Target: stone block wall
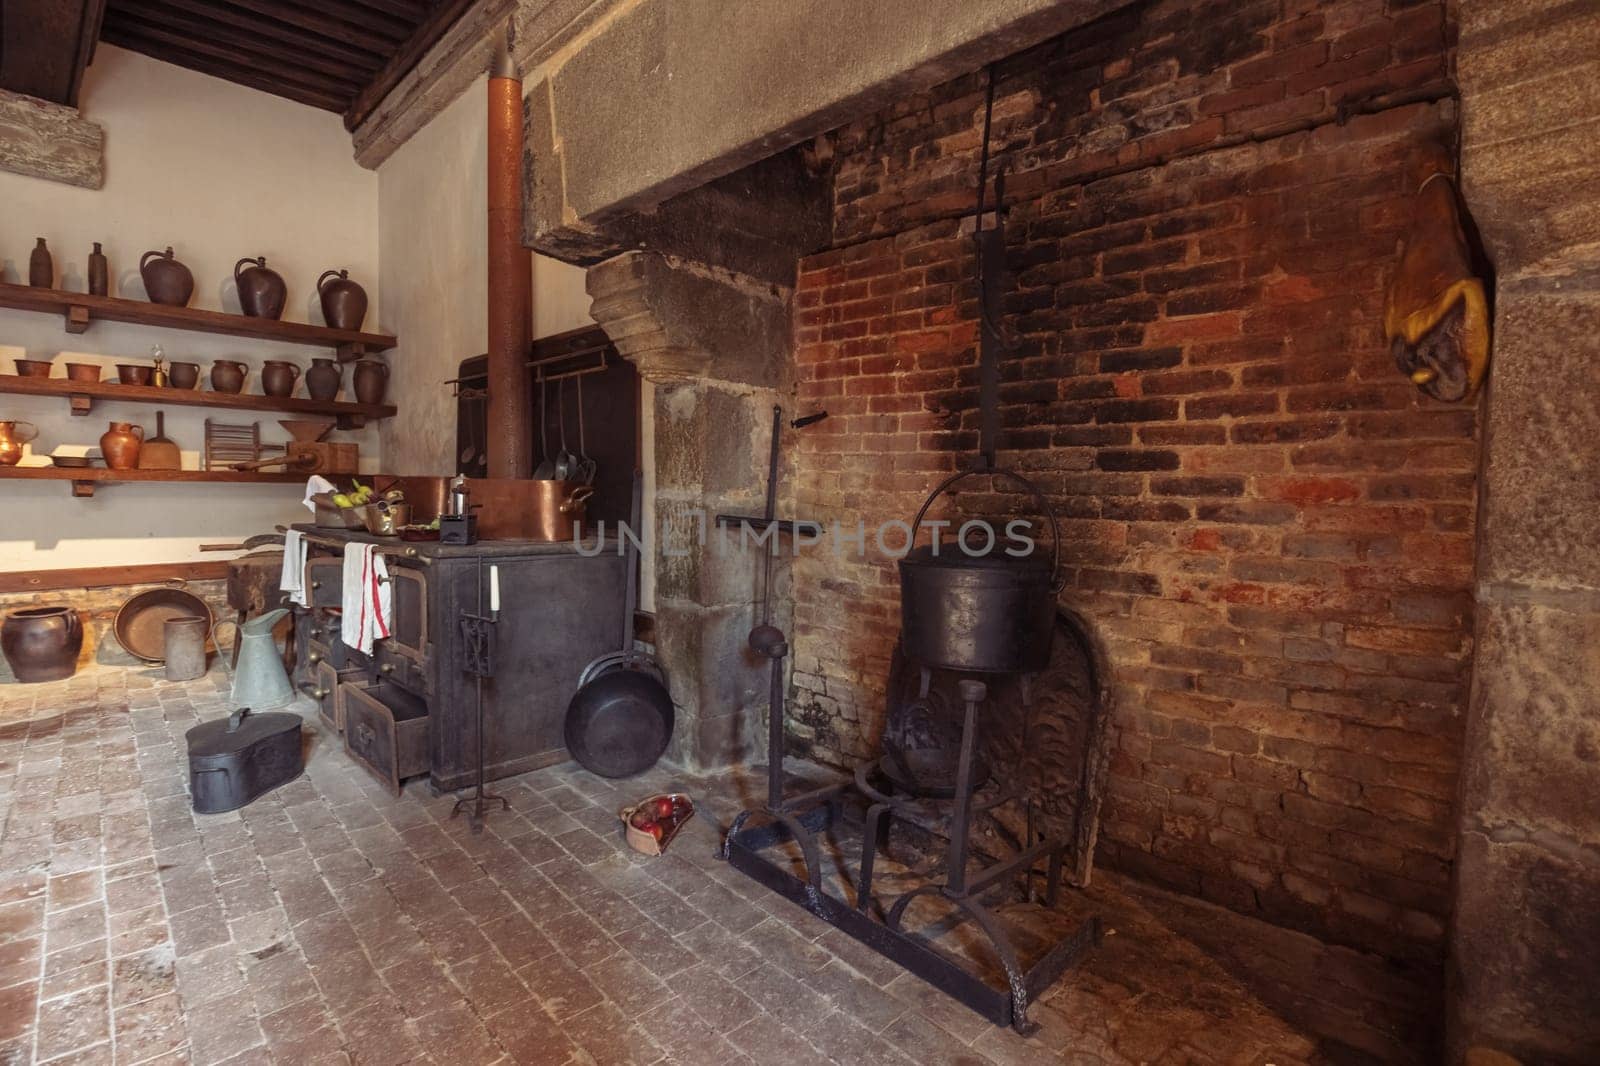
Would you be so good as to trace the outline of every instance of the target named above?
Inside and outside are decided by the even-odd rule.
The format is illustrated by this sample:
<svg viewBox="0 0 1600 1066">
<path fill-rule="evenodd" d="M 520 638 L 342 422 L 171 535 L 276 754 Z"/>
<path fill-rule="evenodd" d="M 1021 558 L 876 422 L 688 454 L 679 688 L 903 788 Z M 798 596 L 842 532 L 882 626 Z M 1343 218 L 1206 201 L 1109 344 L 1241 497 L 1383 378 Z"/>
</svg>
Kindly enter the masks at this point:
<svg viewBox="0 0 1600 1066">
<path fill-rule="evenodd" d="M 1455 136 L 1447 80 L 1452 23 L 1445 5 L 1342 1 L 1138 5 L 998 65 L 992 148 L 1007 177 L 1006 325 L 1017 341 L 1003 361 L 1001 461 L 1039 482 L 1062 521 L 1065 605 L 1089 620 L 1112 654 L 1119 732 L 1103 818 L 1100 860 L 1180 890 L 1341 942 L 1432 965 L 1442 957 L 1453 851 L 1452 814 L 1471 649 L 1477 410 L 1429 402 L 1396 373 L 1380 334 L 1382 300 L 1415 187 L 1408 169 L 1425 146 Z M 934 483 L 965 465 L 976 450 L 976 296 L 970 239 L 987 80 L 980 72 L 845 127 L 835 137 L 834 248 L 801 262 L 795 299 L 799 409 L 827 408 L 833 416 L 798 439 L 797 515 L 867 533 L 864 554 L 815 549 L 796 564 L 794 736 L 812 756 L 847 765 L 875 751 L 898 620 L 898 576 L 873 535 L 886 519 L 909 520 Z M 979 487 L 958 501 L 964 511 L 1027 512 L 1027 499 Z"/>
</svg>

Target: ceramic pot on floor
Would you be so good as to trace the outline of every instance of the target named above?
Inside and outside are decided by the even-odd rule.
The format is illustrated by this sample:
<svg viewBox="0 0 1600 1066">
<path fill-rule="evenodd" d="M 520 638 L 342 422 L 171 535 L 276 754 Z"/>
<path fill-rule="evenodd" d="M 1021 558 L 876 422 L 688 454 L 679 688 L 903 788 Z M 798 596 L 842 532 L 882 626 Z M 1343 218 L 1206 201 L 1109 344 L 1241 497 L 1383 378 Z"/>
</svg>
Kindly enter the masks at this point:
<svg viewBox="0 0 1600 1066">
<path fill-rule="evenodd" d="M 8 613 L 0 627 L 0 650 L 18 681 L 26 683 L 48 682 L 69 678 L 74 674 L 83 639 L 82 625 L 76 610 L 65 606 L 22 608 Z"/>
</svg>

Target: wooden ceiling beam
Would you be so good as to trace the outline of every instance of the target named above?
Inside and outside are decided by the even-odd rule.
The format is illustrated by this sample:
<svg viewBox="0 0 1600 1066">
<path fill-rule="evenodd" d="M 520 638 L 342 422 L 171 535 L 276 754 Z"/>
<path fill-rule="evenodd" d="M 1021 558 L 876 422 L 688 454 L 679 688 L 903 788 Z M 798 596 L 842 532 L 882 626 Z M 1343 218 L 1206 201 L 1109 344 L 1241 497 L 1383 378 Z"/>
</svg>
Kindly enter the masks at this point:
<svg viewBox="0 0 1600 1066">
<path fill-rule="evenodd" d="M 405 40 L 407 28 L 403 26 L 393 32 L 384 32 L 323 13 L 279 0 L 228 0 L 235 6 L 244 8 L 271 20 L 295 26 L 332 39 L 349 41 L 381 55 L 388 55 L 397 41 Z"/>
<path fill-rule="evenodd" d="M 365 48 L 345 38 L 330 38 L 282 24 L 249 11 L 215 0 L 161 0 L 159 5 L 140 3 L 131 6 L 141 11 L 148 7 L 170 8 L 189 17 L 187 25 L 205 32 L 208 28 L 219 25 L 241 32 L 267 37 L 293 48 L 300 49 L 347 62 L 365 72 L 376 72 L 381 69 L 389 54 L 389 48 Z M 120 10 L 125 0 L 112 0 L 111 10 Z"/>
<path fill-rule="evenodd" d="M 353 96 L 372 77 L 370 72 L 341 61 L 330 59 L 275 42 L 262 36 L 245 33 L 219 25 L 206 26 L 203 33 L 194 33 L 193 24 L 185 22 L 181 13 L 171 11 L 158 3 L 140 3 L 137 17 L 119 7 L 108 15 L 107 25 L 156 41 L 185 45 L 191 43 L 198 48 L 202 43 L 228 47 L 254 59 L 254 67 L 269 74 L 284 68 L 307 71 L 324 76 L 340 85 Z"/>
<path fill-rule="evenodd" d="M 348 0 L 357 5 L 374 9 L 397 17 L 413 25 L 420 23 L 426 16 L 432 4 L 423 0 Z"/>
<path fill-rule="evenodd" d="M 106 0 L 7 0 L 0 4 L 0 89 L 76 108 L 84 70 L 92 57 Z"/>
<path fill-rule="evenodd" d="M 475 0 L 439 0 L 426 19 L 400 47 L 375 77 L 361 90 L 345 113 L 344 122 L 347 130 L 353 130 L 363 122 L 389 93 L 472 5 Z"/>
<path fill-rule="evenodd" d="M 342 112 L 348 106 L 349 96 L 310 88 L 262 75 L 234 64 L 186 49 L 149 41 L 132 34 L 127 34 L 108 26 L 101 37 L 110 43 L 182 67 L 324 110 Z"/>
<path fill-rule="evenodd" d="M 336 96 L 352 97 L 361 88 L 361 80 L 348 75 L 332 77 L 275 60 L 254 55 L 227 44 L 173 33 L 144 25 L 114 14 L 107 21 L 105 31 L 106 39 L 139 40 L 146 53 L 160 59 L 158 49 L 175 49 L 226 64 L 232 64 L 266 79 L 271 79 Z"/>
</svg>

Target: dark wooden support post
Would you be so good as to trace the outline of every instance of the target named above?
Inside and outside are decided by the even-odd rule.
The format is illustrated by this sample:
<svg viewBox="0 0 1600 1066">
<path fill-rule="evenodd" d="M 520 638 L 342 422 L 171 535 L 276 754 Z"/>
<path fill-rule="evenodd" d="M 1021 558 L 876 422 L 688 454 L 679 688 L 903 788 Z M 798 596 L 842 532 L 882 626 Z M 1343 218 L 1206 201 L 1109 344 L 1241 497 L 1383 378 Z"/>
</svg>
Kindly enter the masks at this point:
<svg viewBox="0 0 1600 1066">
<path fill-rule="evenodd" d="M 523 218 L 523 87 L 508 45 L 502 45 L 488 83 L 488 439 L 489 475 L 494 478 L 528 478 L 532 472 L 530 409 L 527 366 L 531 328 L 531 254 L 521 241 Z"/>
</svg>

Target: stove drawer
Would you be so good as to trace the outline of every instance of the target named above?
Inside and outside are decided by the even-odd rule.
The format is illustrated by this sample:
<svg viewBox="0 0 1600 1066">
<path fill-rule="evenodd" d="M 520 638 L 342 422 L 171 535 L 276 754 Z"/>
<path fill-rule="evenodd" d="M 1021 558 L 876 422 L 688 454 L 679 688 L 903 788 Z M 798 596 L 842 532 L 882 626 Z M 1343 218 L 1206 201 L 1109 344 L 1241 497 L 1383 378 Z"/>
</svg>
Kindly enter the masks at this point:
<svg viewBox="0 0 1600 1066">
<path fill-rule="evenodd" d="M 342 601 L 342 584 L 343 556 L 316 556 L 308 559 L 305 568 L 304 585 L 310 606 L 314 608 L 339 608 Z"/>
<path fill-rule="evenodd" d="M 344 720 L 344 743 L 347 754 L 365 767 L 378 779 L 399 793 L 404 779 L 429 771 L 428 738 L 428 706 L 422 699 L 396 685 L 384 682 L 368 687 L 346 682 L 337 687 Z"/>
</svg>

